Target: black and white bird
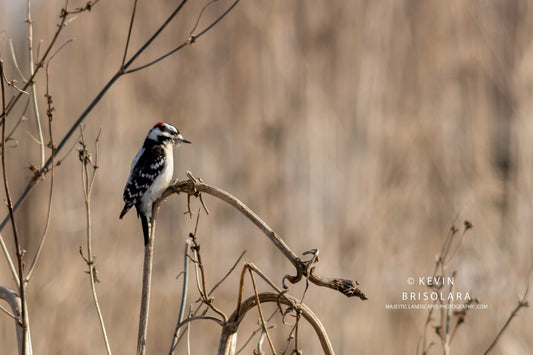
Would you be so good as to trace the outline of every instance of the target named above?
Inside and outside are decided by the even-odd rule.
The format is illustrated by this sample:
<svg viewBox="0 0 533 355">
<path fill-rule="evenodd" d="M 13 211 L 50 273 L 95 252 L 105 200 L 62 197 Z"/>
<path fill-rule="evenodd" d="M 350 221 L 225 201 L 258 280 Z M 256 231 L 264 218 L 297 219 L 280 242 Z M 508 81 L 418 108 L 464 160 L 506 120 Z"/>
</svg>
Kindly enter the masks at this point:
<svg viewBox="0 0 533 355">
<path fill-rule="evenodd" d="M 129 211 L 132 206 L 136 207 L 137 213 L 141 220 L 145 245 L 148 243 L 149 239 L 152 214 L 152 205 L 162 194 L 169 185 L 173 175 L 173 147 L 177 146 L 181 143 L 192 143 L 183 138 L 179 131 L 173 126 L 167 123 L 159 122 L 150 130 L 146 138 L 142 147 L 135 157 L 132 163 L 130 173 L 124 191 L 123 197 L 125 205 L 120 215 L 120 220 Z"/>
</svg>

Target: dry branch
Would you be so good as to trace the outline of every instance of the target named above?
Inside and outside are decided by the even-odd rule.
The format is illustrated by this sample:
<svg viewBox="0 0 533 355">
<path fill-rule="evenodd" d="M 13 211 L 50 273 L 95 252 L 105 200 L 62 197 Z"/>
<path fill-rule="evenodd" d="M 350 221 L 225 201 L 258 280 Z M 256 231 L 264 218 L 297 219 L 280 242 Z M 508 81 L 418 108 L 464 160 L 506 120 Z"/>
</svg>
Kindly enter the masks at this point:
<svg viewBox="0 0 533 355">
<path fill-rule="evenodd" d="M 157 212 L 158 208 L 157 201 L 154 205 L 152 223 L 151 221 L 150 235 L 148 243 L 145 247 L 144 261 L 143 266 L 143 278 L 141 304 L 138 334 L 137 355 L 144 355 L 146 351 L 146 343 L 148 323 L 150 294 L 152 274 L 153 256 L 153 250 L 155 235 L 155 228 L 157 217 Z"/>
<path fill-rule="evenodd" d="M 47 212 L 47 215 L 44 229 L 40 239 L 39 245 L 34 255 L 32 262 L 25 279 L 26 284 L 30 281 L 33 271 L 38 261 L 47 236 L 51 218 L 54 186 L 54 160 L 55 144 L 54 146 L 52 123 L 54 118 L 53 113 L 55 109 L 53 105 L 53 99 L 50 93 L 49 80 L 49 63 L 55 54 L 54 54 L 47 63 L 45 68 L 46 78 L 46 90 L 45 97 L 47 100 L 47 110 L 48 124 L 49 142 L 47 145 L 51 152 L 51 159 L 52 157 L 50 173 L 51 176 L 50 181 L 50 189 Z"/>
<path fill-rule="evenodd" d="M 225 191 L 207 184 L 191 177 L 189 180 L 175 182 L 164 192 L 160 199 L 162 201 L 174 193 L 183 192 L 198 197 L 202 192 L 218 198 L 233 206 L 257 226 L 274 244 L 293 265 L 296 269 L 296 276 L 286 275 L 286 277 L 292 284 L 300 281 L 302 277 L 305 277 L 311 282 L 319 286 L 326 287 L 336 290 L 349 297 L 358 297 L 362 300 L 368 299 L 363 292 L 359 289 L 357 281 L 338 278 L 327 278 L 316 274 L 316 269 L 317 261 L 311 262 L 301 260 L 287 245 L 273 229 L 267 224 L 254 212 L 234 196 Z"/>
<path fill-rule="evenodd" d="M 492 350 L 499 340 L 501 336 L 505 331 L 509 325 L 512 320 L 518 313 L 523 307 L 529 307 L 529 304 L 527 300 L 527 297 L 529 289 L 529 283 L 528 281 L 528 285 L 524 294 L 520 300 L 519 300 L 517 305 L 508 318 L 504 325 L 498 333 L 493 341 L 488 348 L 484 353 L 484 355 L 486 355 Z"/>
<path fill-rule="evenodd" d="M 248 269 L 251 278 L 255 296 L 256 300 L 256 304 L 258 309 L 259 314 L 262 328 L 268 340 L 270 347 L 272 351 L 273 355 L 277 354 L 271 338 L 265 321 L 257 288 L 254 275 L 252 271 L 253 270 Z M 238 307 L 241 312 L 242 312 L 241 308 L 241 304 L 239 304 Z"/>
<path fill-rule="evenodd" d="M 190 236 L 192 244 L 191 249 L 193 251 L 194 259 L 196 270 L 198 288 L 202 302 L 208 306 L 214 312 L 219 315 L 224 322 L 228 321 L 227 320 L 227 316 L 219 309 L 213 304 L 213 298 L 209 298 L 206 283 L 205 271 L 200 252 L 200 246 L 197 242 L 196 237 L 197 230 L 200 213 L 199 212 L 194 233 L 191 233 Z"/>
<path fill-rule="evenodd" d="M 81 135 L 79 154 L 82 170 L 81 174 L 82 178 L 82 184 L 86 214 L 86 227 L 87 249 L 87 258 L 83 254 L 82 248 L 80 245 L 80 253 L 88 268 L 87 272 L 89 276 L 91 292 L 97 313 L 106 349 L 108 355 L 111 355 L 111 350 L 103 317 L 96 292 L 97 272 L 95 264 L 95 257 L 93 257 L 92 248 L 91 206 L 91 193 L 93 188 L 98 167 L 98 149 L 99 135 L 97 136 L 95 144 L 95 152 L 94 161 L 87 149 L 84 137 L 83 130 L 80 125 Z M 92 176 L 89 172 L 89 166 L 92 166 Z"/>
<path fill-rule="evenodd" d="M 318 318 L 306 305 L 302 304 L 295 298 L 285 293 L 281 298 L 278 293 L 270 292 L 265 292 L 258 295 L 259 301 L 261 303 L 273 302 L 273 303 L 286 305 L 292 308 L 297 312 L 310 324 L 317 335 L 324 353 L 328 355 L 334 354 L 334 352 L 326 332 L 322 324 Z M 230 354 L 232 337 L 247 312 L 257 306 L 256 294 L 242 302 L 239 315 L 235 312 L 232 314 L 223 329 L 219 345 L 218 354 Z"/>
<path fill-rule="evenodd" d="M 189 266 L 189 259 L 188 254 L 190 247 L 190 239 L 187 239 L 185 244 L 184 257 L 183 283 L 181 300 L 177 324 L 174 333 L 169 353 L 169 355 L 173 354 L 179 340 L 180 336 L 179 328 L 179 324 L 183 321 L 184 316 L 188 290 Z"/>
<path fill-rule="evenodd" d="M 434 342 L 427 343 L 428 339 L 428 330 L 430 324 L 439 338 L 445 355 L 450 353 L 450 348 L 453 337 L 458 326 L 464 322 L 464 318 L 466 314 L 466 309 L 461 312 L 454 312 L 453 314 L 456 318 L 455 328 L 451 329 L 452 313 L 450 306 L 453 300 L 449 299 L 447 307 L 443 307 L 444 303 L 443 300 L 433 301 L 439 303 L 440 307 L 440 311 L 438 325 L 431 325 L 432 316 L 435 309 L 429 308 L 424 326 L 424 331 L 419 346 L 422 345 L 422 355 L 427 355 Z M 457 216 L 447 235 L 440 252 L 435 261 L 435 266 L 432 277 L 445 277 L 448 265 L 458 251 L 463 240 L 467 232 L 473 228 L 472 223 L 467 220 L 463 221 L 463 228 L 461 234 L 459 228 L 455 226 L 459 216 Z M 444 283 L 427 285 L 433 292 L 438 292 L 443 288 Z M 452 293 L 454 289 L 454 284 L 451 284 L 448 292 Z M 456 272 L 452 270 L 451 277 L 455 280 Z M 451 252 L 453 244 L 455 246 L 454 251 Z M 465 305 L 470 303 L 469 300 Z M 476 298 L 473 302 L 477 302 Z"/>
<path fill-rule="evenodd" d="M 42 130 L 39 110 L 37 98 L 37 92 L 36 85 L 34 81 L 30 82 L 31 88 L 31 94 L 33 105 L 36 124 L 38 136 L 38 141 L 40 146 L 40 150 L 41 158 L 40 167 L 44 166 L 45 160 L 45 148 L 43 135 Z M 27 0 L 27 17 L 26 21 L 28 25 L 28 38 L 27 36 L 28 44 L 29 60 L 30 76 L 33 77 L 35 72 L 33 48 L 33 23 L 31 15 L 31 0 Z"/>
<path fill-rule="evenodd" d="M 211 296 L 214 292 L 229 276 L 235 269 L 242 259 L 246 252 L 247 251 L 243 251 L 237 260 L 233 264 L 226 274 L 214 285 L 208 293 L 208 296 Z M 201 308 L 205 304 L 201 302 L 203 298 L 199 297 L 196 302 L 200 302 L 194 311 L 190 312 L 189 317 L 193 317 L 197 315 Z M 173 346 L 169 355 L 172 354 L 178 344 L 181 340 L 183 333 L 179 334 L 177 339 L 173 339 Z M 176 327 L 175 333 L 179 331 L 182 321 L 180 321 Z M 187 260 L 189 260 L 188 254 L 186 256 Z M 190 241 L 190 239 L 187 240 Z M 250 265 L 249 266 L 251 269 Z M 182 301 L 183 303 L 183 298 Z"/>
</svg>

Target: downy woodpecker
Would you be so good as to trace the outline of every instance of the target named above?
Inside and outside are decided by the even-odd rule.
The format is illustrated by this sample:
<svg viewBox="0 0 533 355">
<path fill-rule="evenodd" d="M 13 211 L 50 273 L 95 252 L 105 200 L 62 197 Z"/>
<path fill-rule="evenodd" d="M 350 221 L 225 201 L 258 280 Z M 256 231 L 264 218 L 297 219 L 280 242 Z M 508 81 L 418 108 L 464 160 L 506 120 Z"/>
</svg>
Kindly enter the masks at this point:
<svg viewBox="0 0 533 355">
<path fill-rule="evenodd" d="M 120 215 L 120 220 L 127 213 L 132 206 L 136 207 L 137 213 L 141 220 L 145 245 L 149 242 L 150 228 L 152 220 L 152 205 L 161 195 L 170 184 L 173 174 L 173 147 L 177 146 L 181 143 L 192 143 L 183 138 L 179 131 L 173 126 L 167 123 L 159 122 L 150 130 L 146 138 L 142 147 L 135 157 L 132 163 L 130 173 L 124 191 L 123 197 L 125 205 Z"/>
</svg>

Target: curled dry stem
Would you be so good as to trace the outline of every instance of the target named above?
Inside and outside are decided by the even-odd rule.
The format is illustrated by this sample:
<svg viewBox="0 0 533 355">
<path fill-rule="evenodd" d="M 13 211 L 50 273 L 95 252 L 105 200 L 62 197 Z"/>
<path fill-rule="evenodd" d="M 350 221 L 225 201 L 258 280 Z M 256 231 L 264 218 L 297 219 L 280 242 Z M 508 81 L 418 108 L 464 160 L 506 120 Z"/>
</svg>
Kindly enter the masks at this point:
<svg viewBox="0 0 533 355">
<path fill-rule="evenodd" d="M 287 294 L 280 298 L 278 293 L 274 292 L 263 292 L 258 295 L 259 301 L 262 304 L 270 302 L 278 304 L 283 304 L 290 307 L 300 314 L 311 326 L 315 332 L 320 342 L 322 349 L 326 355 L 332 355 L 334 352 L 325 329 L 317 316 L 304 304 L 300 304 L 297 299 Z M 247 312 L 257 306 L 257 296 L 253 295 L 242 302 L 238 316 L 235 310 L 228 320 L 222 331 L 218 353 L 220 355 L 230 353 L 232 335 L 234 335 Z"/>
<path fill-rule="evenodd" d="M 201 256 L 200 252 L 200 246 L 197 242 L 196 235 L 200 213 L 198 212 L 197 220 L 196 221 L 195 232 L 190 234 L 191 242 L 192 242 L 191 249 L 193 251 L 195 258 L 194 257 L 196 267 L 199 269 L 201 275 L 200 280 L 198 287 L 203 303 L 205 304 L 222 318 L 225 323 L 227 319 L 226 314 L 216 307 L 213 303 L 213 298 L 209 297 L 206 286 L 204 265 L 203 265 Z"/>
</svg>

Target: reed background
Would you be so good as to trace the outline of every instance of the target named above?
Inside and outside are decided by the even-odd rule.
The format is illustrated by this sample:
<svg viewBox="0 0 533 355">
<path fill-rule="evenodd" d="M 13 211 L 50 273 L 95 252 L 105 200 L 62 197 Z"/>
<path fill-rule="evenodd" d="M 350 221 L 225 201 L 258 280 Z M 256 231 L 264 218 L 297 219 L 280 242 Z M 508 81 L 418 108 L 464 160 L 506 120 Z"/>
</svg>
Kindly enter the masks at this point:
<svg viewBox="0 0 533 355">
<path fill-rule="evenodd" d="M 323 321 L 338 354 L 415 354 L 424 326 L 426 311 L 387 311 L 384 304 L 401 302 L 401 291 L 424 290 L 407 285 L 407 277 L 431 276 L 438 252 L 453 221 L 467 219 L 475 224 L 449 268 L 457 270 L 456 288 L 477 298 L 489 308 L 470 312 L 452 343 L 452 354 L 483 353 L 526 289 L 533 252 L 533 16 L 532 1 L 273 1 L 242 1 L 216 28 L 191 47 L 146 70 L 121 78 L 86 120 L 86 139 L 92 143 L 101 128 L 99 167 L 93 198 L 93 240 L 100 283 L 97 288 L 113 351 L 117 354 L 134 352 L 140 297 L 143 250 L 141 227 L 133 212 L 119 222 L 123 189 L 132 160 L 150 127 L 159 120 L 176 125 L 193 144 L 175 150 L 175 175 L 183 179 L 187 170 L 209 183 L 235 194 L 278 231 L 296 252 L 320 248 L 320 274 L 357 279 L 370 300 L 363 302 L 312 285 L 305 301 Z M 92 354 L 105 352 L 78 246 L 85 245 L 85 213 L 81 183 L 81 166 L 74 151 L 56 171 L 51 226 L 41 260 L 28 287 L 30 320 L 36 354 Z M 80 15 L 64 32 L 60 41 L 76 38 L 50 64 L 50 88 L 55 104 L 54 135 L 59 139 L 121 64 L 132 2 L 103 0 L 89 13 Z M 147 351 L 156 354 L 167 352 L 176 320 L 181 287 L 175 276 L 181 271 L 184 240 L 195 224 L 185 215 L 186 197 L 169 198 L 159 217 Z M 211 284 L 221 277 L 241 253 L 277 281 L 292 268 L 272 244 L 236 211 L 210 198 L 205 199 L 213 214 L 201 218 L 198 235 Z M 26 1 L 0 0 L 0 54 L 11 76 L 15 78 L 6 38 L 12 38 L 23 72 L 28 75 L 25 12 Z M 7 152 L 11 185 L 15 198 L 32 176 L 26 166 L 39 163 L 39 147 L 27 134 L 37 135 L 32 110 L 15 136 L 18 144 Z M 46 178 L 16 214 L 25 250 L 33 256 L 44 226 L 50 178 Z M 142 58 L 144 63 L 185 40 L 204 2 L 192 1 Z M 136 50 L 171 12 L 176 1 L 139 2 L 130 53 Z M 528 354 L 533 350 L 531 309 L 525 309 L 514 319 L 493 354 Z M 35 48 L 41 39 L 46 47 L 55 30 L 62 1 L 32 1 Z M 192 353 L 213 353 L 218 339 L 217 327 L 196 323 L 192 333 Z M 227 312 L 234 307 L 238 281 L 237 272 L 225 283 L 215 299 Z M 13 321 L 0 314 L 0 341 L 2 354 L 15 352 Z M 41 117 L 45 122 L 44 76 L 40 74 L 37 84 Z M 0 260 L 0 283 L 15 288 L 4 258 Z M 212 6 L 200 24 L 205 24 L 228 4 Z M 13 251 L 11 230 L 5 229 L 3 237 Z M 304 352 L 320 354 L 311 344 Z M 70 1 L 71 8 L 85 4 L 80 1 Z M 440 354 L 438 344 L 429 353 Z"/>
</svg>

